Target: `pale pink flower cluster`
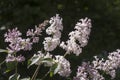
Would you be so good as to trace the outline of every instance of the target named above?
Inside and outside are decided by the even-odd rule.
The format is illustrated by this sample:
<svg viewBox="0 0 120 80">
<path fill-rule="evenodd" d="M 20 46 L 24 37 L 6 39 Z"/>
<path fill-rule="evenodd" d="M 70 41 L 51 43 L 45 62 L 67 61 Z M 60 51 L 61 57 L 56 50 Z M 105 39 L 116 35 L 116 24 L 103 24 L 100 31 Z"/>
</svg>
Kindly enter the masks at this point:
<svg viewBox="0 0 120 80">
<path fill-rule="evenodd" d="M 48 20 L 45 20 L 43 23 L 38 26 L 35 26 L 35 30 L 33 29 L 28 29 L 27 33 L 26 34 L 26 35 L 31 37 L 32 42 L 35 43 L 39 42 L 39 35 L 41 35 L 42 31 L 43 30 L 44 30 L 46 25 L 48 24 Z"/>
<path fill-rule="evenodd" d="M 63 57 L 64 56 L 56 55 L 54 60 L 57 64 L 58 62 L 58 68 L 57 66 L 58 70 L 58 74 L 61 76 L 66 77 L 70 76 L 71 71 L 70 66 L 70 62 Z"/>
<path fill-rule="evenodd" d="M 5 42 L 9 42 L 10 43 L 8 48 L 7 48 L 9 53 L 17 52 L 21 50 L 31 50 L 32 48 L 32 44 L 33 44 L 30 40 L 29 38 L 25 39 L 22 39 L 21 35 L 23 34 L 16 28 L 15 29 L 9 30 L 7 31 L 9 32 L 4 35 L 5 39 Z"/>
<path fill-rule="evenodd" d="M 115 70 L 120 67 L 120 49 L 117 49 L 119 50 L 109 53 L 108 58 L 107 60 L 102 59 L 104 58 L 100 59 L 96 56 L 95 55 L 95 60 L 92 62 L 94 66 L 95 69 L 96 67 L 96 69 L 104 71 L 105 73 L 110 75 L 112 79 L 116 77 L 116 71 Z"/>
<path fill-rule="evenodd" d="M 83 62 L 82 66 L 79 66 L 77 71 L 76 78 L 75 76 L 73 80 L 105 80 L 103 76 L 99 74 L 98 70 L 96 69 L 88 63 Z"/>
<path fill-rule="evenodd" d="M 28 30 L 26 35 L 30 37 L 25 39 L 24 39 L 20 36 L 22 36 L 22 33 L 16 28 L 11 30 L 9 29 L 7 33 L 6 32 L 4 36 L 5 38 L 5 42 L 8 42 L 9 43 L 9 47 L 7 47 L 8 53 L 12 53 L 8 55 L 7 54 L 6 61 L 7 62 L 16 61 L 21 62 L 25 60 L 26 59 L 22 56 L 21 55 L 17 57 L 16 54 L 17 52 L 21 50 L 26 50 L 24 51 L 29 50 L 33 49 L 32 48 L 33 43 L 37 43 L 39 41 L 39 37 L 38 37 L 42 31 L 42 30 L 46 29 L 44 27 L 47 25 L 48 21 L 47 20 L 45 21 L 37 27 L 36 25 L 35 27 L 35 31 L 32 29 L 30 29 Z"/>
<path fill-rule="evenodd" d="M 25 39 L 22 38 L 22 33 L 16 28 L 12 30 L 8 30 L 8 33 L 5 34 L 5 41 L 10 43 L 9 48 L 6 48 L 9 50 L 9 54 L 11 52 L 13 54 L 10 54 L 6 57 L 6 62 L 17 61 L 17 62 L 21 62 L 25 60 L 25 59 L 22 55 L 18 56 L 16 56 L 16 52 L 20 51 L 21 50 L 31 50 L 32 48 L 32 44 L 35 43 L 39 42 L 39 35 L 41 35 L 43 29 L 44 30 L 45 30 L 45 26 L 49 23 L 50 25 L 46 30 L 46 34 L 50 36 L 44 38 L 43 45 L 44 43 L 44 48 L 45 52 L 43 53 L 42 51 L 38 51 L 38 54 L 34 54 L 32 58 L 30 59 L 31 63 L 30 66 L 34 64 L 37 65 L 45 64 L 43 65 L 46 66 L 50 67 L 50 70 L 52 67 L 56 67 L 53 65 L 57 65 L 55 71 L 54 69 L 54 74 L 58 73 L 60 76 L 65 77 L 69 77 L 71 72 L 70 66 L 70 62 L 64 57 L 66 56 L 56 55 L 51 55 L 49 51 L 53 51 L 57 46 L 59 46 L 66 50 L 66 52 L 67 54 L 72 53 L 76 54 L 77 57 L 82 51 L 82 47 L 86 46 L 88 42 L 91 26 L 91 20 L 87 18 L 83 19 L 79 19 L 81 20 L 76 24 L 75 29 L 75 31 L 70 32 L 69 35 L 69 40 L 60 44 L 61 32 L 63 29 L 62 19 L 57 13 L 55 17 L 54 15 L 48 22 L 47 20 L 45 21 L 37 27 L 36 25 L 35 28 L 36 29 L 29 29 L 25 35 L 30 38 Z M 93 74 L 92 75 L 91 79 L 93 79 L 95 80 L 99 78 L 103 78 L 98 74 L 98 71 L 94 69 L 90 66 L 87 66 L 86 64 L 83 66 L 78 68 L 77 76 L 74 78 L 75 80 L 79 78 L 79 79 L 83 79 L 87 80 L 87 75 Z M 79 72 L 81 71 L 85 71 L 83 73 Z M 85 77 L 86 74 L 86 79 Z M 96 77 L 93 76 L 95 75 Z M 83 74 L 85 75 L 82 75 Z"/>
<path fill-rule="evenodd" d="M 34 54 L 32 58 L 31 57 L 31 61 L 34 61 L 32 60 L 36 58 L 36 60 L 33 60 L 35 61 L 31 64 L 39 65 L 44 64 L 44 66 L 51 67 L 55 64 L 57 64 L 57 66 L 54 72 L 54 74 L 58 73 L 60 76 L 67 77 L 70 75 L 71 71 L 70 66 L 70 62 L 63 57 L 64 56 L 56 55 L 54 59 L 53 57 L 48 51 L 46 54 L 41 52 L 40 50 L 38 53 L 39 54 Z"/>
<path fill-rule="evenodd" d="M 79 55 L 82 51 L 82 47 L 86 46 L 88 42 L 89 36 L 91 29 L 91 20 L 87 18 L 83 19 L 79 19 L 81 20 L 76 24 L 75 29 L 75 31 L 70 32 L 69 35 L 70 36 L 68 41 L 64 42 L 61 43 L 60 46 L 61 47 L 66 50 L 67 55 L 68 54 L 73 53 L 77 55 L 75 56 L 79 56 Z M 79 43 L 77 43 L 78 40 Z"/>
<path fill-rule="evenodd" d="M 51 35 L 51 37 L 45 37 L 45 41 L 43 42 L 44 46 L 44 50 L 48 51 L 52 51 L 60 44 L 61 32 L 63 30 L 62 19 L 62 17 L 61 19 L 57 13 L 56 16 L 52 17 L 50 21 L 49 20 L 50 26 L 46 29 L 46 33 L 49 35 Z"/>
<path fill-rule="evenodd" d="M 10 54 L 8 54 L 5 61 L 8 62 L 13 62 L 14 61 L 21 62 L 25 61 L 25 57 L 21 55 L 20 55 L 16 57 Z"/>
<path fill-rule="evenodd" d="M 9 32 L 4 35 L 5 38 L 5 42 L 9 42 L 9 47 L 7 47 L 8 53 L 11 53 L 9 54 L 8 54 L 5 61 L 7 62 L 11 62 L 15 61 L 20 62 L 25 61 L 25 57 L 21 55 L 17 56 L 16 55 L 17 52 L 21 50 L 31 50 L 32 48 L 32 44 L 33 44 L 30 40 L 29 38 L 25 39 L 24 40 L 21 36 L 22 34 L 17 28 L 10 30 L 7 31 Z"/>
</svg>

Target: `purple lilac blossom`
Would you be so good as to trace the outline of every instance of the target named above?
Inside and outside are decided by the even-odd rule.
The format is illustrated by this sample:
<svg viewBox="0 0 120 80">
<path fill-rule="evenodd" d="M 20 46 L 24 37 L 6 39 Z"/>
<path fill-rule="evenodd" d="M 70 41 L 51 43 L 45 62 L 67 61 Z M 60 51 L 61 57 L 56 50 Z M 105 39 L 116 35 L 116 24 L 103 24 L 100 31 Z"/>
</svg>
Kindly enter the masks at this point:
<svg viewBox="0 0 120 80">
<path fill-rule="evenodd" d="M 9 42 L 9 46 L 8 48 L 7 46 L 8 52 L 12 53 L 17 52 L 21 50 L 31 50 L 32 48 L 32 44 L 33 44 L 30 40 L 29 38 L 25 39 L 22 39 L 21 35 L 23 34 L 16 28 L 15 29 L 9 30 L 7 31 L 9 32 L 4 35 L 5 39 L 5 42 Z"/>
<path fill-rule="evenodd" d="M 16 57 L 13 55 L 9 54 L 6 58 L 6 60 L 4 61 L 9 62 L 13 62 L 14 61 L 21 62 L 25 61 L 25 57 L 21 55 L 20 55 Z"/>
<path fill-rule="evenodd" d="M 98 70 L 94 68 L 92 67 L 94 66 L 92 66 L 88 63 L 83 62 L 82 66 L 79 66 L 78 68 L 76 78 L 75 76 L 73 80 L 105 80 L 103 76 L 99 74 Z"/>
<path fill-rule="evenodd" d="M 105 73 L 110 75 L 113 80 L 116 76 L 116 71 L 114 71 L 118 68 L 120 68 L 120 49 L 116 49 L 118 50 L 110 53 L 109 52 L 108 59 L 106 60 L 102 58 L 103 59 L 99 59 L 96 55 L 94 58 L 96 59 L 92 62 L 94 66 L 94 68 L 95 68 L 99 70 L 101 70 L 105 72 Z"/>
<path fill-rule="evenodd" d="M 38 25 L 40 26 L 35 26 L 35 30 L 33 29 L 28 29 L 27 34 L 26 32 L 26 36 L 30 36 L 33 43 L 38 43 L 39 41 L 39 37 L 37 36 L 41 35 L 42 31 L 43 30 L 44 30 L 46 25 L 48 24 L 48 20 L 46 20 L 42 23 Z"/>
</svg>

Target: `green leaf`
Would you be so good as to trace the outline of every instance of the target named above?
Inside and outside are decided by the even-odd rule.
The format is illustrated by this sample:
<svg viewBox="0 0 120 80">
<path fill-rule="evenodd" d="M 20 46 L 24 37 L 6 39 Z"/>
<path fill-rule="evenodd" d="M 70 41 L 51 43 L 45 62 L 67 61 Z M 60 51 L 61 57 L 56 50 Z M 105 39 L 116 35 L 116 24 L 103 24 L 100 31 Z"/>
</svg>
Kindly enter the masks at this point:
<svg viewBox="0 0 120 80">
<path fill-rule="evenodd" d="M 60 70 L 61 66 L 59 63 L 54 71 L 54 75 L 55 74 Z"/>
<path fill-rule="evenodd" d="M 7 62 L 7 64 L 6 62 L 7 70 L 11 70 L 15 69 L 17 62 L 15 61 L 11 62 Z"/>
<path fill-rule="evenodd" d="M 39 61 L 40 59 L 40 57 L 38 56 L 33 56 L 28 62 L 28 68 Z"/>
<path fill-rule="evenodd" d="M 61 65 L 57 63 L 55 63 L 50 69 L 50 77 L 51 77 L 59 71 L 61 67 Z"/>
<path fill-rule="evenodd" d="M 50 72 L 50 77 L 53 77 L 53 72 Z"/>
<path fill-rule="evenodd" d="M 0 65 L 0 70 L 1 68 L 1 64 L 2 66 L 5 62 L 5 60 L 1 62 Z"/>
<path fill-rule="evenodd" d="M 11 75 L 9 78 L 9 80 L 19 80 L 20 76 L 17 72 L 16 74 Z"/>
<path fill-rule="evenodd" d="M 58 64 L 57 63 L 53 64 L 53 65 L 50 69 L 50 71 L 54 73 L 54 70 L 57 68 Z"/>
<path fill-rule="evenodd" d="M 52 62 L 54 60 L 51 58 L 43 58 L 45 59 L 41 59 L 42 64 L 43 63 Z"/>
<path fill-rule="evenodd" d="M 8 50 L 2 49 L 0 49 L 0 52 L 4 52 L 8 53 Z"/>
<path fill-rule="evenodd" d="M 50 69 L 50 77 L 51 77 L 58 72 L 60 68 L 59 69 L 60 65 L 57 64 L 59 63 L 56 63 L 54 64 L 53 65 Z"/>
<path fill-rule="evenodd" d="M 3 73 L 5 74 L 11 71 L 12 70 L 8 70 L 8 69 Z"/>
<path fill-rule="evenodd" d="M 54 60 L 51 58 L 45 58 L 42 60 L 47 61 L 53 62 L 52 61 Z"/>
</svg>

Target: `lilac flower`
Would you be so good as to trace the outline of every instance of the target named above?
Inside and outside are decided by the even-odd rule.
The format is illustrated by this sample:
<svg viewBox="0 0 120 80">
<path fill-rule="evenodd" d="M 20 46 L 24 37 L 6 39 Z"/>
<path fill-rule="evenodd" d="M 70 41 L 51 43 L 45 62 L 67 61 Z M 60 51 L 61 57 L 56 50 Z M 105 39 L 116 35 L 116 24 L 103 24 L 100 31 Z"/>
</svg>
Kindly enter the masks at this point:
<svg viewBox="0 0 120 80">
<path fill-rule="evenodd" d="M 61 47 L 66 50 L 66 53 L 69 54 L 73 52 L 75 54 L 77 55 L 75 56 L 79 56 L 79 55 L 82 51 L 81 47 L 76 43 L 74 38 L 72 38 L 66 42 L 67 44 L 66 46 L 64 42 L 63 41 L 60 45 Z"/>
<path fill-rule="evenodd" d="M 47 51 L 51 51 L 55 49 L 59 43 L 60 43 L 58 38 L 56 38 L 46 37 L 44 43 L 43 41 L 44 47 L 44 49 Z"/>
<path fill-rule="evenodd" d="M 56 16 L 52 17 L 50 21 L 49 22 L 51 25 L 46 29 L 46 33 L 49 35 L 54 35 L 54 34 L 63 30 L 62 20 L 63 19 L 59 17 L 59 14 L 56 14 Z M 59 34 L 61 34 L 60 32 Z"/>
<path fill-rule="evenodd" d="M 72 53 L 76 54 L 76 56 L 80 56 L 79 55 L 82 51 L 82 47 L 86 46 L 88 42 L 89 36 L 91 29 L 91 20 L 87 18 L 83 19 L 80 19 L 80 22 L 77 23 L 75 27 L 75 31 L 70 32 L 69 35 L 70 36 L 68 41 L 64 42 L 61 42 L 60 47 L 61 47 L 67 51 L 65 52 L 69 54 Z M 79 44 L 76 42 L 77 40 L 79 43 Z"/>
<path fill-rule="evenodd" d="M 83 62 L 82 66 L 79 66 L 78 68 L 76 78 L 75 76 L 73 80 L 105 80 L 103 76 L 99 74 L 98 70 L 92 67 L 90 64 Z"/>
<path fill-rule="evenodd" d="M 62 19 L 62 17 L 61 19 L 57 13 L 56 16 L 52 17 L 50 21 L 49 20 L 50 25 L 46 30 L 46 32 L 47 34 L 53 36 L 51 37 L 45 37 L 45 41 L 43 42 L 44 46 L 44 49 L 47 51 L 52 51 L 60 44 L 61 32 L 63 30 Z"/>
<path fill-rule="evenodd" d="M 16 57 L 16 59 L 18 62 L 22 62 L 25 61 L 25 57 L 21 55 L 20 55 Z"/>
<path fill-rule="evenodd" d="M 81 45 L 81 47 L 83 47 L 87 45 L 87 42 L 89 38 L 89 35 L 91 31 L 91 26 L 92 28 L 91 24 L 91 20 L 87 18 L 84 19 L 80 19 L 80 22 L 77 23 L 75 27 L 76 30 L 80 32 L 74 32 L 76 33 L 80 33 L 78 34 L 80 36 L 77 36 L 78 35 L 77 34 L 73 34 L 75 35 L 77 35 L 75 36 Z"/>
<path fill-rule="evenodd" d="M 20 46 L 21 45 L 22 45 L 21 48 L 21 49 L 26 50 L 31 50 L 32 48 L 32 44 L 33 44 L 28 37 L 27 39 L 25 39 L 21 40 Z"/>
<path fill-rule="evenodd" d="M 48 20 L 45 20 L 44 22 L 37 27 L 38 26 L 35 26 L 35 30 L 33 29 L 28 29 L 27 33 L 25 34 L 28 36 L 30 36 L 33 43 L 38 43 L 39 41 L 39 37 L 37 36 L 41 35 L 42 30 L 44 30 L 46 25 L 48 24 Z"/>
<path fill-rule="evenodd" d="M 10 29 L 7 31 L 9 32 L 4 35 L 5 39 L 5 42 L 9 42 L 14 43 L 12 42 L 16 43 L 18 41 L 16 40 L 22 39 L 19 37 L 23 34 L 19 31 L 18 30 L 16 27 L 15 29 L 11 30 Z"/>
<path fill-rule="evenodd" d="M 34 43 L 38 43 L 39 41 L 39 37 L 34 37 L 32 42 Z"/>
<path fill-rule="evenodd" d="M 4 36 L 5 36 L 5 42 L 9 42 L 10 43 L 9 46 L 10 48 L 8 49 L 14 52 L 21 50 L 20 49 L 19 43 L 21 42 L 22 38 L 20 36 L 23 34 L 19 32 L 21 31 L 17 31 L 19 30 L 16 28 L 12 30 L 8 30 L 8 34 L 7 32 Z"/>
<path fill-rule="evenodd" d="M 34 35 L 34 30 L 32 29 L 28 29 L 27 33 L 25 34 L 28 36 L 34 36 L 35 34 Z"/>
<path fill-rule="evenodd" d="M 71 71 L 70 66 L 70 62 L 63 57 L 64 56 L 57 55 L 56 57 L 55 55 L 55 60 L 54 60 L 57 64 L 58 62 L 58 67 L 56 67 L 60 70 L 58 70 L 58 74 L 61 76 L 66 77 L 70 76 Z"/>
<path fill-rule="evenodd" d="M 21 62 L 25 61 L 25 57 L 21 55 L 16 57 L 13 55 L 9 54 L 6 58 L 6 60 L 4 61 L 9 62 L 13 62 L 14 61 Z"/>
<path fill-rule="evenodd" d="M 16 60 L 15 56 L 14 56 L 10 54 L 6 57 L 6 60 L 4 61 L 8 62 L 12 62 Z"/>
<path fill-rule="evenodd" d="M 100 59 L 96 57 L 98 56 L 95 56 L 95 60 L 92 62 L 94 66 L 94 68 L 99 69 L 97 70 L 101 70 L 105 72 L 107 72 L 105 73 L 110 75 L 112 79 L 115 78 L 116 74 L 116 71 L 115 70 L 120 67 L 120 50 L 118 49 L 119 50 L 109 53 L 108 58 L 107 60 L 102 59 L 104 58 Z"/>
<path fill-rule="evenodd" d="M 39 27 L 35 26 L 35 31 L 32 29 L 28 29 L 27 33 L 25 34 L 28 36 L 33 36 L 31 37 L 41 35 L 42 30 L 44 30 L 46 25 L 48 24 L 48 20 L 45 20 L 45 21 L 38 26 Z"/>
<path fill-rule="evenodd" d="M 16 28 L 15 29 L 9 30 L 8 29 L 8 33 L 5 34 L 5 42 L 9 42 L 9 47 L 7 47 L 9 53 L 12 53 L 17 52 L 21 50 L 31 50 L 32 48 L 32 44 L 33 44 L 28 37 L 27 39 L 22 39 L 21 35 L 23 34 Z"/>
</svg>

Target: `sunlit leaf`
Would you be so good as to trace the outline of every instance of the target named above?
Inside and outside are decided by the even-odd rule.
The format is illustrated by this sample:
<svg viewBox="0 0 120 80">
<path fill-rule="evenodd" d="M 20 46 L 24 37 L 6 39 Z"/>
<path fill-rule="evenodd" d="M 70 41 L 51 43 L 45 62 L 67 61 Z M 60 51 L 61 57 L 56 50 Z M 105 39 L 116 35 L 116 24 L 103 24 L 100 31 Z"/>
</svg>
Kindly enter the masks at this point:
<svg viewBox="0 0 120 80">
<path fill-rule="evenodd" d="M 50 77 L 51 77 L 58 72 L 59 68 L 59 66 L 56 62 L 50 69 Z"/>
<path fill-rule="evenodd" d="M 54 75 L 55 74 L 60 70 L 61 66 L 59 63 L 54 71 Z"/>
<path fill-rule="evenodd" d="M 16 74 L 11 75 L 9 78 L 9 80 L 19 80 L 20 76 L 17 72 Z"/>
<path fill-rule="evenodd" d="M 2 49 L 0 49 L 0 52 L 3 52 L 8 53 L 8 50 Z"/>
<path fill-rule="evenodd" d="M 50 77 L 53 77 L 53 72 L 50 72 Z"/>
<path fill-rule="evenodd" d="M 40 59 L 40 57 L 38 56 L 33 56 L 28 62 L 28 68 L 39 61 Z"/>
</svg>

